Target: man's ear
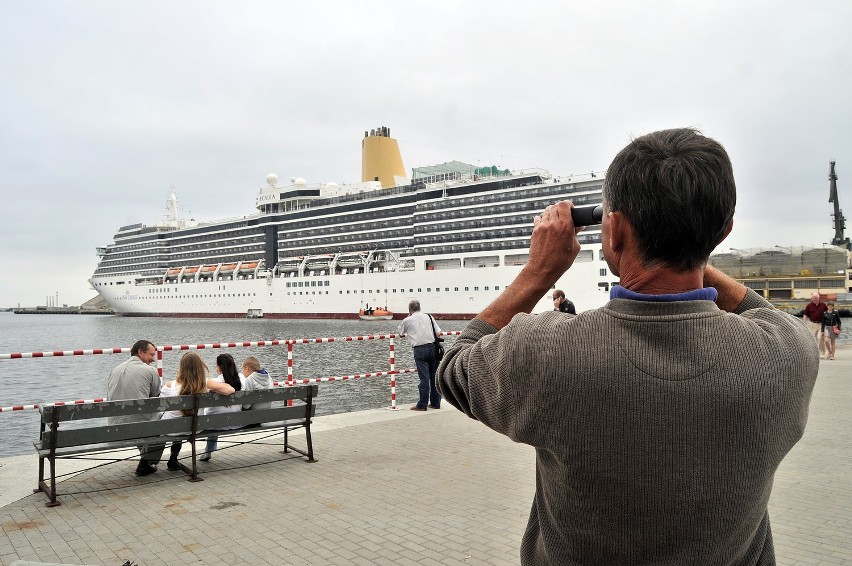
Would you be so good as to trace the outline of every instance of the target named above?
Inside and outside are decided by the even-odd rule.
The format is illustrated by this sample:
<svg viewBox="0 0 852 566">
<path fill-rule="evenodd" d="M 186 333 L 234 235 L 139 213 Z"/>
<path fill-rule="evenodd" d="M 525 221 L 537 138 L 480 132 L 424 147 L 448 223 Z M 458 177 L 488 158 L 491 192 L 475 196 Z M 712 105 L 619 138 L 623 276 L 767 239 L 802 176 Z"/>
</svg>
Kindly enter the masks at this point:
<svg viewBox="0 0 852 566">
<path fill-rule="evenodd" d="M 613 252 L 620 254 L 623 250 L 625 243 L 625 239 L 627 235 L 625 231 L 627 229 L 625 216 L 619 211 L 611 212 L 610 211 L 608 220 L 609 228 L 610 247 Z"/>
<path fill-rule="evenodd" d="M 723 241 L 725 240 L 732 230 L 733 226 L 733 218 L 731 218 L 728 222 L 725 228 L 722 236 L 720 240 L 717 244 L 717 246 Z"/>
</svg>

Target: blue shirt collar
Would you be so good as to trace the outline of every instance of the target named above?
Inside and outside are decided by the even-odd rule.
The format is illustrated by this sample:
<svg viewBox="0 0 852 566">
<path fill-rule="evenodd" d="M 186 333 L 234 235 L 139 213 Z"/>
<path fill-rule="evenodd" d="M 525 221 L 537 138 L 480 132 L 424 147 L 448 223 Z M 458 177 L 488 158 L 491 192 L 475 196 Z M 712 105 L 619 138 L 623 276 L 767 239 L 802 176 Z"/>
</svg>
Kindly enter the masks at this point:
<svg viewBox="0 0 852 566">
<path fill-rule="evenodd" d="M 610 299 L 625 299 L 638 301 L 655 302 L 697 301 L 716 301 L 718 294 L 716 289 L 712 287 L 698 289 L 676 294 L 665 294 L 657 295 L 637 293 L 619 285 L 611 287 L 610 294 Z"/>
</svg>

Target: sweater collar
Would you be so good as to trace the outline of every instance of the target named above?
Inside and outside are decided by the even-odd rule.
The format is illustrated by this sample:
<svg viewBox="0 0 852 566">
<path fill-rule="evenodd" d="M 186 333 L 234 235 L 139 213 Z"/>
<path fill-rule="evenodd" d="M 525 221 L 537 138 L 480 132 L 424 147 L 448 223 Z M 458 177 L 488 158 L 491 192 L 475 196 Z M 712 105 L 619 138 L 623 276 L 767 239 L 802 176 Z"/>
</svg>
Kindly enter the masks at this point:
<svg viewBox="0 0 852 566">
<path fill-rule="evenodd" d="M 634 292 L 617 284 L 610 289 L 610 299 L 623 299 L 650 302 L 669 302 L 692 301 L 716 301 L 718 294 L 716 289 L 711 287 L 691 290 L 683 293 L 654 295 Z"/>
</svg>

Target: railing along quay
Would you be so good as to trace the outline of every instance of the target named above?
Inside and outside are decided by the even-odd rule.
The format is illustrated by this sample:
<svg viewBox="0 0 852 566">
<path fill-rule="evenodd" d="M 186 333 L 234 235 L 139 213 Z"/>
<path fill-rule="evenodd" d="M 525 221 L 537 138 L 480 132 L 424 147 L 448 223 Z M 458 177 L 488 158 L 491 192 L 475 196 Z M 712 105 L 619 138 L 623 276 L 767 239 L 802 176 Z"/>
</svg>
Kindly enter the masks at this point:
<svg viewBox="0 0 852 566">
<path fill-rule="evenodd" d="M 286 378 L 282 380 L 272 380 L 273 387 L 285 387 L 313 383 L 327 383 L 379 377 L 390 377 L 390 410 L 398 410 L 396 402 L 396 375 L 416 373 L 416 368 L 396 369 L 395 350 L 395 339 L 400 336 L 396 334 L 378 334 L 343 337 L 308 338 L 274 340 L 219 342 L 204 344 L 188 344 L 156 346 L 157 352 L 157 361 L 156 365 L 159 376 L 163 377 L 163 352 L 184 352 L 192 350 L 222 349 L 258 347 L 287 347 L 287 363 Z M 389 371 L 380 370 L 339 376 L 296 378 L 293 374 L 293 345 L 320 344 L 328 344 L 340 342 L 377 341 L 387 339 L 389 346 Z M 6 353 L 0 354 L 0 360 L 15 360 L 41 358 L 96 356 L 101 355 L 129 354 L 132 349 L 128 347 L 114 347 L 110 348 L 98 348 Z M 57 401 L 46 403 L 17 404 L 0 408 L 0 412 L 35 410 L 44 406 L 105 402 L 105 398 L 100 397 L 86 400 Z M 462 331 L 439 332 L 440 336 L 459 336 Z"/>
</svg>

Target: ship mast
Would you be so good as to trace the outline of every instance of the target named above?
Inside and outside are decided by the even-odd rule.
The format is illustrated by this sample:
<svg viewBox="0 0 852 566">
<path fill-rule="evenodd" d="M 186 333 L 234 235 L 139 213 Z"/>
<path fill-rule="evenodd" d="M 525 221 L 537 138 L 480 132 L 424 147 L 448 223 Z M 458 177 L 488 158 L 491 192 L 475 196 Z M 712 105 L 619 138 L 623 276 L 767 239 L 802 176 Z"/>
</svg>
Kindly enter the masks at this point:
<svg viewBox="0 0 852 566">
<path fill-rule="evenodd" d="M 836 182 L 837 178 L 835 171 L 835 161 L 830 161 L 830 172 L 829 176 L 830 184 L 830 190 L 829 203 L 833 203 L 834 209 L 832 216 L 834 220 L 835 235 L 831 242 L 833 245 L 846 247 L 847 249 L 852 250 L 852 244 L 850 244 L 850 239 L 845 237 L 845 219 L 840 208 Z"/>
</svg>

